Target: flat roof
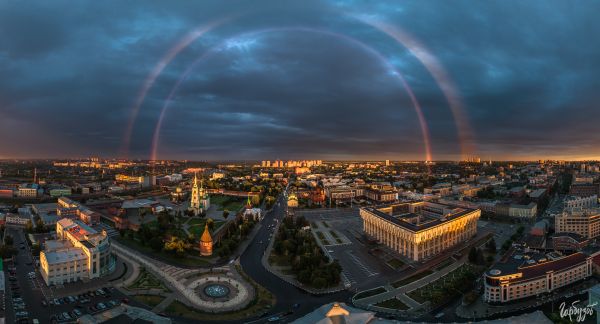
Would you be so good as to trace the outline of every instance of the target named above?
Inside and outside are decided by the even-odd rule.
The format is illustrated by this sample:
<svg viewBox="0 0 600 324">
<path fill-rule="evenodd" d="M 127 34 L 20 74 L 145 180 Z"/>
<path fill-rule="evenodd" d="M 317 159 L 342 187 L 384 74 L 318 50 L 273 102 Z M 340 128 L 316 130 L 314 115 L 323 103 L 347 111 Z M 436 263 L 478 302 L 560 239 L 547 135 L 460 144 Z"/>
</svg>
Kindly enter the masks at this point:
<svg viewBox="0 0 600 324">
<path fill-rule="evenodd" d="M 444 216 L 440 214 L 440 218 L 429 218 L 424 222 L 418 225 L 404 220 L 402 218 L 419 217 L 424 217 L 424 216 L 411 213 L 407 213 L 397 216 L 393 216 L 374 208 L 370 207 L 362 208 L 377 216 L 409 230 L 414 231 L 418 231 L 428 229 L 456 219 L 476 211 L 475 209 L 461 208 L 456 208 L 456 207 L 444 204 L 436 203 L 436 204 L 450 207 L 458 212 Z"/>
<path fill-rule="evenodd" d="M 45 252 L 47 251 L 42 251 L 44 254 L 49 265 L 50 264 L 54 264 L 63 263 L 71 261 L 82 260 L 87 260 L 87 254 L 83 253 L 81 249 L 75 248 L 69 248 L 60 250 Z"/>
<path fill-rule="evenodd" d="M 554 272 L 566 270 L 573 267 L 579 266 L 587 260 L 589 255 L 579 252 L 553 260 L 549 259 L 548 256 L 540 253 L 521 254 L 518 251 L 505 262 L 497 263 L 493 265 L 491 270 L 487 271 L 486 276 L 493 277 L 505 276 L 513 274 L 522 273 L 521 277 L 507 280 L 511 282 L 520 282 L 534 279 L 545 276 L 547 272 L 554 271 Z M 535 263 L 531 264 L 527 262 L 534 259 Z M 546 259 L 547 261 L 540 262 L 541 259 Z M 526 255 L 530 258 L 525 258 Z"/>
</svg>

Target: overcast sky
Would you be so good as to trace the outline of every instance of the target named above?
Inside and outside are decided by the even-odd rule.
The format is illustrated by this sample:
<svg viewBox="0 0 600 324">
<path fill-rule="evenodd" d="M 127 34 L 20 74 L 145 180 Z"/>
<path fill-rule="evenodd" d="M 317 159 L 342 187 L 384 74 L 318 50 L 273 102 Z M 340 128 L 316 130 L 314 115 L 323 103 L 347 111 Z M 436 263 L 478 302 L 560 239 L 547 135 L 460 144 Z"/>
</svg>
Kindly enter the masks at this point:
<svg viewBox="0 0 600 324">
<path fill-rule="evenodd" d="M 424 141 L 417 113 L 397 73 L 403 76 L 419 101 L 430 132 L 433 159 L 459 159 L 461 151 L 456 123 L 441 87 L 411 50 L 376 28 L 356 19 L 357 15 L 401 29 L 423 44 L 445 69 L 460 96 L 473 139 L 473 153 L 485 159 L 600 158 L 600 18 L 600 1 L 283 1 L 261 1 L 0 1 L 0 158 L 22 157 L 84 157 L 88 156 L 149 158 L 152 152 L 152 139 L 159 116 L 170 93 L 175 93 L 166 110 L 157 147 L 157 157 L 197 160 L 303 158 L 342 159 L 425 159 Z M 128 123 L 145 81 L 165 55 L 191 31 L 208 25 L 215 26 L 176 55 L 150 87 L 133 124 L 130 146 L 124 149 Z M 173 87 L 188 68 L 190 72 L 174 92 Z"/>
</svg>

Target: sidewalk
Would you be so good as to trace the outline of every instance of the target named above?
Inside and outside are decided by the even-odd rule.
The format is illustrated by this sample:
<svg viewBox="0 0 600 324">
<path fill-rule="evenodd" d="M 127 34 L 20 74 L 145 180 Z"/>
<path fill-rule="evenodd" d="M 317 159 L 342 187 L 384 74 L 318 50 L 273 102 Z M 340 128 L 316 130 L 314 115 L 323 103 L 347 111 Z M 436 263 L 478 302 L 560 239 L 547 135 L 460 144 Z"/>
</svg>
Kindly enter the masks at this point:
<svg viewBox="0 0 600 324">
<path fill-rule="evenodd" d="M 414 308 L 417 304 L 419 306 L 421 305 L 404 294 L 411 291 L 412 291 L 428 284 L 444 276 L 458 268 L 466 262 L 464 258 L 444 268 L 418 280 L 397 288 L 390 285 L 386 285 L 387 292 L 357 300 L 354 301 L 355 304 L 368 306 L 396 297 L 402 298 L 403 302 L 406 298 L 408 304 Z"/>
</svg>

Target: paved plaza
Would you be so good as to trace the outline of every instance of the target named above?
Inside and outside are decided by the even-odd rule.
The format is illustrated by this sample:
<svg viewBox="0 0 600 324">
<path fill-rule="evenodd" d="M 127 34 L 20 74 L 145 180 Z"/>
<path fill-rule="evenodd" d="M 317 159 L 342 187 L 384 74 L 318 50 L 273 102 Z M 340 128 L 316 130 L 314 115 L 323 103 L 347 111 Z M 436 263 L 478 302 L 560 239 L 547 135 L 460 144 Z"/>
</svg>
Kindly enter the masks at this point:
<svg viewBox="0 0 600 324">
<path fill-rule="evenodd" d="M 221 312 L 238 310 L 244 308 L 255 296 L 254 288 L 239 275 L 232 264 L 212 269 L 188 269 L 166 264 L 160 261 L 146 257 L 116 242 L 113 242 L 113 251 L 120 257 L 133 264 L 133 274 L 122 285 L 129 285 L 138 277 L 134 274 L 139 274 L 141 267 L 161 280 L 172 292 L 168 299 L 181 301 L 195 308 L 209 312 Z M 208 282 L 225 284 L 232 287 L 232 293 L 225 298 L 214 299 L 208 298 L 196 289 L 203 284 Z M 169 306 L 163 300 L 164 307 Z"/>
<path fill-rule="evenodd" d="M 334 259 L 337 259 L 342 267 L 344 275 L 351 286 L 352 291 L 362 290 L 371 287 L 387 284 L 392 277 L 396 276 L 400 273 L 391 267 L 382 259 L 368 252 L 371 247 L 366 245 L 362 238 L 362 220 L 359 215 L 359 208 L 346 208 L 342 209 L 298 210 L 295 216 L 304 216 L 311 224 L 313 234 L 323 246 L 326 253 Z M 318 238 L 316 232 L 320 232 L 324 235 L 326 242 Z"/>
</svg>

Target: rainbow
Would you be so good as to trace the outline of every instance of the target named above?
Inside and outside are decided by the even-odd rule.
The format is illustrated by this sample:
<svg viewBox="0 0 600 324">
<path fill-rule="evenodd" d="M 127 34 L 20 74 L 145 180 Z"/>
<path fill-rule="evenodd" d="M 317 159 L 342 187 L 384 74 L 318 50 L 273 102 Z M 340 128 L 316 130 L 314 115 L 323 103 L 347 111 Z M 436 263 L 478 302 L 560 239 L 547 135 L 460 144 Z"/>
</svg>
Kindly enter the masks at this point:
<svg viewBox="0 0 600 324">
<path fill-rule="evenodd" d="M 448 102 L 456 124 L 461 150 L 462 157 L 472 153 L 474 146 L 474 142 L 470 126 L 463 109 L 463 105 L 459 93 L 450 77 L 442 65 L 423 44 L 408 33 L 387 23 L 362 15 L 347 14 L 346 15 L 387 35 L 411 52 L 421 63 L 432 76 Z M 188 33 L 171 48 L 166 53 L 157 64 L 145 80 L 136 98 L 123 139 L 122 154 L 127 155 L 129 148 L 134 125 L 139 111 L 148 92 L 162 72 L 179 53 L 201 37 L 235 18 L 240 14 L 219 19 L 198 27 Z M 396 73 L 402 85 L 407 92 L 417 114 L 423 135 L 427 161 L 432 160 L 428 127 L 420 106 L 412 90 L 400 73 Z M 197 64 L 193 63 L 179 79 L 166 100 L 160 115 L 152 140 L 152 159 L 156 158 L 160 129 L 167 108 L 179 86 Z M 378 52 L 367 45 L 355 39 L 342 34 L 315 29 L 300 27 L 289 27 L 290 30 L 301 30 L 321 33 L 347 40 L 363 48 L 397 72 L 397 69 Z M 197 62 L 201 61 L 207 57 L 211 51 L 204 54 Z M 254 33 L 269 32 L 268 29 Z M 270 30 L 279 30 L 275 28 Z"/>
<path fill-rule="evenodd" d="M 373 48 L 362 42 L 354 38 L 341 34 L 325 30 L 303 27 L 282 27 L 278 28 L 271 28 L 240 34 L 227 39 L 218 45 L 210 49 L 189 65 L 171 90 L 161 110 L 154 132 L 152 139 L 152 145 L 151 160 L 156 160 L 159 144 L 160 132 L 166 112 L 175 94 L 180 86 L 187 78 L 197 65 L 215 53 L 227 43 L 235 39 L 259 35 L 261 34 L 277 32 L 291 32 L 289 31 L 314 33 L 334 37 L 345 41 L 357 46 L 374 57 L 390 70 L 394 71 L 394 75 L 398 78 L 402 86 L 408 94 L 419 121 L 424 141 L 426 161 L 432 160 L 429 131 L 428 126 L 420 105 L 411 88 L 398 70 L 386 58 Z"/>
<path fill-rule="evenodd" d="M 199 38 L 216 28 L 220 26 L 234 18 L 234 16 L 228 16 L 198 27 L 188 33 L 182 38 L 172 47 L 165 54 L 154 67 L 144 82 L 137 96 L 132 109 L 128 124 L 126 128 L 123 140 L 123 144 L 121 150 L 122 154 L 127 155 L 130 146 L 131 138 L 135 122 L 141 106 L 143 103 L 148 92 L 162 72 L 179 53 L 190 45 Z"/>
<path fill-rule="evenodd" d="M 351 15 L 352 17 L 384 33 L 408 49 L 423 65 L 434 79 L 444 95 L 448 103 L 456 124 L 461 150 L 462 158 L 472 154 L 474 147 L 473 137 L 469 122 L 464 111 L 462 101 L 456 88 L 451 78 L 437 58 L 420 42 L 407 32 L 389 24 L 377 19 L 362 15 Z"/>
</svg>

